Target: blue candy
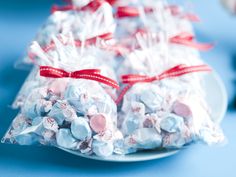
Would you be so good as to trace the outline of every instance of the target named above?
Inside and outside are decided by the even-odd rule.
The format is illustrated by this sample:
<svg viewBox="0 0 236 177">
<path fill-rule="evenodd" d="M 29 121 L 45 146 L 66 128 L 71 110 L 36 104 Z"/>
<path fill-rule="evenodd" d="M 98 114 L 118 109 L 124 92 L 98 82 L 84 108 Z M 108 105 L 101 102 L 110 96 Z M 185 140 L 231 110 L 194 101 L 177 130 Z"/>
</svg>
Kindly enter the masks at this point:
<svg viewBox="0 0 236 177">
<path fill-rule="evenodd" d="M 75 149 L 78 143 L 76 139 L 72 136 L 70 129 L 66 129 L 62 128 L 64 129 L 59 129 L 56 135 L 56 141 L 58 145 L 58 146 L 69 149 Z"/>
<path fill-rule="evenodd" d="M 181 117 L 174 114 L 169 114 L 168 116 L 161 120 L 160 125 L 161 129 L 166 131 L 170 133 L 175 133 L 173 132 L 181 131 L 182 127 L 183 129 L 184 123 L 184 119 Z"/>
<path fill-rule="evenodd" d="M 36 117 L 40 116 L 44 116 L 50 111 L 52 107 L 52 103 L 51 101 L 47 101 L 43 99 L 40 99 L 38 100 L 34 103 L 26 103 L 22 109 L 22 112 L 28 117 L 26 118 L 34 119 Z"/>
<path fill-rule="evenodd" d="M 85 121 L 87 120 L 81 117 L 74 119 L 71 124 L 71 132 L 74 137 L 78 139 L 83 141 L 87 139 L 91 138 L 92 134 L 92 132 L 87 121 Z"/>
<path fill-rule="evenodd" d="M 161 146 L 162 142 L 162 136 L 154 129 L 156 128 L 139 128 L 141 129 L 137 129 L 132 135 L 133 139 L 135 140 L 137 144 L 136 143 L 136 148 L 145 149 L 151 149 L 156 148 Z"/>
<path fill-rule="evenodd" d="M 75 107 L 76 111 L 82 114 L 82 115 L 86 114 L 88 110 L 92 105 L 92 101 L 88 94 L 86 90 L 81 88 L 76 85 L 69 85 L 66 90 L 64 96 L 66 100 L 68 100 L 69 103 Z"/>
<path fill-rule="evenodd" d="M 163 147 L 168 148 L 179 148 L 183 146 L 185 143 L 186 145 L 186 142 L 184 136 L 179 132 L 175 132 L 177 133 L 167 133 L 163 138 Z"/>
<path fill-rule="evenodd" d="M 142 101 L 151 112 L 154 112 L 160 109 L 163 101 L 163 98 L 157 93 L 156 93 L 152 90 L 147 90 L 143 91 L 140 95 L 140 101 Z"/>
<path fill-rule="evenodd" d="M 126 130 L 126 133 L 129 134 L 133 133 L 133 131 L 134 131 L 140 127 L 140 122 L 141 124 L 140 119 L 140 117 L 135 115 L 129 114 L 128 113 L 126 120 L 124 122 Z"/>
<path fill-rule="evenodd" d="M 30 145 L 37 144 L 38 140 L 39 140 L 39 136 L 33 133 L 22 133 L 18 134 L 18 135 L 14 137 L 16 142 L 21 145 Z"/>
<path fill-rule="evenodd" d="M 53 118 L 57 121 L 58 125 L 62 125 L 64 120 L 69 121 L 71 121 L 78 117 L 77 116 L 76 113 L 72 106 L 69 105 L 67 101 L 57 101 L 53 106 L 50 112 L 49 111 L 48 117 L 52 117 Z"/>
<path fill-rule="evenodd" d="M 105 157 L 112 155 L 114 147 L 112 143 L 110 142 L 106 142 L 97 140 L 93 140 L 92 145 L 92 149 L 94 153 L 98 156 Z"/>
</svg>

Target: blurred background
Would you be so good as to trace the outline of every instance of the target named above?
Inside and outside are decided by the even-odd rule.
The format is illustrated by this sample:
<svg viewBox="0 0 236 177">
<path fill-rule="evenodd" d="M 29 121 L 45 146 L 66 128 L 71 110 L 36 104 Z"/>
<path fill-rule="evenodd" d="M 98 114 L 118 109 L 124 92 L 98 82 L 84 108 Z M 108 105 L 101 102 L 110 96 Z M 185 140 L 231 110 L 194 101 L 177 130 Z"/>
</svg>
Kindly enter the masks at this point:
<svg viewBox="0 0 236 177">
<path fill-rule="evenodd" d="M 177 4 L 185 4 L 196 12 L 203 21 L 194 25 L 198 41 L 216 42 L 215 48 L 211 51 L 202 53 L 202 58 L 214 68 L 222 78 L 227 90 L 229 101 L 229 107 L 226 115 L 222 123 L 223 129 L 228 140 L 228 144 L 222 147 L 206 147 L 201 145 L 197 145 L 183 151 L 174 156 L 154 161 L 124 164 L 99 162 L 77 157 L 54 148 L 48 147 L 37 147 L 33 146 L 27 147 L 15 145 L 0 144 L 0 176 L 86 176 L 128 176 L 132 175 L 141 176 L 147 175 L 152 176 L 197 176 L 220 177 L 224 176 L 231 177 L 235 177 L 236 151 L 236 86 L 236 16 L 231 15 L 221 4 L 219 0 L 184 0 L 171 0 Z M 39 27 L 43 24 L 50 13 L 50 8 L 52 4 L 62 4 L 63 2 L 59 0 L 23 0 L 19 1 L 15 0 L 2 1 L 0 3 L 0 137 L 2 137 L 16 114 L 18 112 L 9 108 L 11 104 L 24 81 L 28 73 L 28 71 L 14 69 L 14 62 L 22 57 L 25 53 L 26 47 L 34 37 Z"/>
</svg>

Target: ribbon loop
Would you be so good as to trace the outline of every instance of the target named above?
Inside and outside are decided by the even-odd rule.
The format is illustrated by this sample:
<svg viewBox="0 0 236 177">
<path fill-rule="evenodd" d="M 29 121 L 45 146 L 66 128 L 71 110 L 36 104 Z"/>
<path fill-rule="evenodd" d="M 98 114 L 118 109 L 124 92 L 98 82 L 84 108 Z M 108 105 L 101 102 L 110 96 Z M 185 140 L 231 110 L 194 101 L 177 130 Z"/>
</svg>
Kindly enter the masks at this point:
<svg viewBox="0 0 236 177">
<path fill-rule="evenodd" d="M 111 79 L 100 74 L 101 71 L 98 69 L 88 69 L 80 70 L 72 72 L 68 72 L 63 70 L 64 69 L 55 68 L 48 66 L 40 66 L 40 76 L 52 78 L 69 78 L 80 79 L 84 79 L 96 81 L 101 83 L 112 87 L 118 89 L 119 87 L 118 83 Z"/>
<path fill-rule="evenodd" d="M 123 98 L 124 94 L 125 95 L 129 88 L 131 88 L 134 84 L 139 83 L 149 83 L 155 81 L 159 81 L 168 78 L 172 78 L 181 76 L 187 74 L 198 72 L 210 72 L 211 70 L 211 68 L 207 65 L 204 64 L 200 65 L 191 66 L 187 66 L 183 64 L 179 64 L 165 71 L 158 75 L 154 76 L 148 76 L 136 74 L 132 74 L 122 75 L 121 78 L 123 84 L 128 84 L 121 92 L 116 101 L 116 102 L 118 105 Z"/>
<path fill-rule="evenodd" d="M 82 7 L 77 7 L 73 5 L 70 4 L 70 5 L 61 6 L 53 5 L 51 9 L 51 13 L 53 13 L 57 11 L 67 11 L 71 10 L 80 11 L 92 10 L 90 11 L 94 12 L 106 2 L 103 0 L 94 0 L 92 1 L 86 5 Z"/>
</svg>

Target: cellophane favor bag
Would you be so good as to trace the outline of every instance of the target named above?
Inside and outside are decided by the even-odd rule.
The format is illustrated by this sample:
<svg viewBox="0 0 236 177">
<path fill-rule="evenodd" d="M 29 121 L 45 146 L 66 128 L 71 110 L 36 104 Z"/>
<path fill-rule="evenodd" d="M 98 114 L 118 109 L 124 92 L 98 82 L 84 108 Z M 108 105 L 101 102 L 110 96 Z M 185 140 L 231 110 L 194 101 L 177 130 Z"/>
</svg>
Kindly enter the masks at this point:
<svg viewBox="0 0 236 177">
<path fill-rule="evenodd" d="M 33 43 L 31 47 L 32 51 L 37 55 L 40 65 L 35 67 L 33 77 L 27 80 L 26 87 L 23 94 L 25 97 L 21 105 L 20 112 L 13 121 L 11 126 L 2 141 L 16 144 L 25 145 L 39 144 L 56 146 L 62 148 L 81 152 L 87 154 L 95 154 L 99 156 L 108 156 L 114 153 L 120 153 L 119 140 L 122 139 L 122 134 L 117 128 L 117 108 L 115 102 L 110 94 L 114 89 L 118 88 L 115 78 L 114 71 L 105 62 L 106 58 L 99 59 L 104 51 L 100 51 L 94 47 L 84 49 L 83 53 L 79 53 L 78 49 L 71 43 L 66 45 L 58 39 L 54 37 L 55 47 L 53 55 L 44 52 L 37 43 Z M 106 53 L 107 58 L 110 55 Z M 33 86 L 31 82 L 35 83 Z M 28 84 L 32 86 L 27 87 Z"/>
</svg>

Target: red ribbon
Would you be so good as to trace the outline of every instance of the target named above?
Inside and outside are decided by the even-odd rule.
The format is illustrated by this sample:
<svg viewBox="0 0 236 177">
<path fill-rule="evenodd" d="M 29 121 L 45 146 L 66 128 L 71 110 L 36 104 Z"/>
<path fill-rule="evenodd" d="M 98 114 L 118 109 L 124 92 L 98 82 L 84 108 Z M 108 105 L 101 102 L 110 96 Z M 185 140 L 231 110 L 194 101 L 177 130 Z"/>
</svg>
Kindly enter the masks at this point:
<svg viewBox="0 0 236 177">
<path fill-rule="evenodd" d="M 192 13 L 185 13 L 185 14 L 181 12 L 179 6 L 175 5 L 170 5 L 166 7 L 166 9 L 170 10 L 171 14 L 174 16 L 179 16 L 180 18 L 184 18 L 192 22 L 200 22 L 200 18 L 196 15 Z"/>
<path fill-rule="evenodd" d="M 110 5 L 114 5 L 115 4 L 117 0 L 106 0 Z"/>
<path fill-rule="evenodd" d="M 85 39 L 84 45 L 86 46 L 96 44 L 97 40 L 98 39 L 109 40 L 113 38 L 113 34 L 111 33 L 107 33 L 103 34 L 90 38 L 86 40 Z M 50 43 L 50 44 L 43 47 L 42 48 L 43 51 L 46 52 L 47 52 L 55 48 L 55 44 L 52 40 Z M 83 42 L 79 40 L 75 40 L 74 42 L 75 46 L 80 47 L 81 47 L 82 43 Z M 28 54 L 30 59 L 33 60 L 34 60 L 35 54 L 31 52 Z"/>
<path fill-rule="evenodd" d="M 83 7 L 77 7 L 73 5 L 69 4 L 70 5 L 61 6 L 53 5 L 51 9 L 51 13 L 53 13 L 57 11 L 66 11 L 71 10 L 80 11 L 91 10 L 93 12 L 97 10 L 105 1 L 103 0 L 94 0 L 92 1 L 85 6 Z"/>
<path fill-rule="evenodd" d="M 181 32 L 181 33 L 177 35 L 170 38 L 169 41 L 171 43 L 173 43 L 183 45 L 197 49 L 202 51 L 206 51 L 209 50 L 214 47 L 214 44 L 205 43 L 201 43 L 194 40 L 195 38 L 196 37 L 191 34 L 187 32 Z M 134 33 L 133 37 L 134 36 L 138 33 L 142 34 L 146 34 L 149 32 L 145 29 L 139 29 Z M 156 40 L 159 41 L 159 38 Z"/>
<path fill-rule="evenodd" d="M 140 15 L 138 8 L 129 6 L 119 6 L 121 7 L 117 7 L 117 11 L 115 16 L 118 18 L 129 17 L 136 17 Z M 144 7 L 144 12 L 147 13 L 153 12 L 153 8 L 149 7 Z"/>
<path fill-rule="evenodd" d="M 118 89 L 119 89 L 119 85 L 113 80 L 100 74 L 101 71 L 98 69 L 88 69 L 80 70 L 72 72 L 68 72 L 62 69 L 52 67 L 48 66 L 40 66 L 40 76 L 52 78 L 67 78 L 82 79 L 93 80 L 101 83 L 112 87 Z"/>
<path fill-rule="evenodd" d="M 84 45 L 86 46 L 96 44 L 97 40 L 98 39 L 109 40 L 113 38 L 113 34 L 111 33 L 107 33 L 100 35 L 90 38 L 86 40 L 85 39 Z M 78 40 L 75 40 L 75 44 L 78 48 L 79 47 L 82 45 L 82 41 Z"/>
<path fill-rule="evenodd" d="M 119 104 L 125 94 L 134 84 L 139 83 L 148 83 L 156 81 L 159 81 L 168 78 L 172 78 L 181 76 L 187 74 L 197 72 L 210 72 L 211 70 L 211 68 L 209 66 L 205 65 L 188 66 L 181 64 L 180 64 L 169 69 L 158 75 L 154 76 L 150 76 L 135 74 L 122 75 L 121 77 L 123 85 L 124 84 L 128 84 L 121 92 L 119 96 L 116 101 L 117 104 Z"/>
<path fill-rule="evenodd" d="M 192 13 L 185 13 L 185 14 L 180 11 L 179 6 L 175 5 L 170 5 L 165 8 L 166 9 L 170 10 L 171 14 L 174 16 L 179 16 L 180 18 L 184 18 L 192 22 L 199 22 L 200 20 L 200 18 L 196 15 Z M 118 18 L 131 17 L 136 17 L 140 15 L 140 13 L 137 7 L 125 6 L 119 6 L 121 7 L 117 7 L 117 11 L 115 16 Z M 144 12 L 147 13 L 152 13 L 154 10 L 154 8 L 152 7 L 144 7 Z"/>
<path fill-rule="evenodd" d="M 171 37 L 169 41 L 172 43 L 184 45 L 186 46 L 195 48 L 199 50 L 205 51 L 210 49 L 215 45 L 211 44 L 205 44 L 194 41 L 195 37 L 191 34 L 187 32 L 184 32 L 180 33 L 180 34 L 173 37 Z"/>
</svg>

